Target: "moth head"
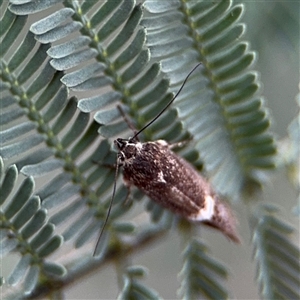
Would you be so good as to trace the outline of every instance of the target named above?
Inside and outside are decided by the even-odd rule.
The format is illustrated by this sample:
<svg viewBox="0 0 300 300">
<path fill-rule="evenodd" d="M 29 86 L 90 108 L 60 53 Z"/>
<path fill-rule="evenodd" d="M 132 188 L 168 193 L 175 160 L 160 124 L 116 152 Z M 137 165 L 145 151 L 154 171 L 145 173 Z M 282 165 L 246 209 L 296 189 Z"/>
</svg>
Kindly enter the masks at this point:
<svg viewBox="0 0 300 300">
<path fill-rule="evenodd" d="M 116 147 L 119 151 L 123 151 L 123 150 L 126 146 L 128 142 L 128 140 L 127 139 L 117 138 L 118 139 L 114 140 L 114 143 Z"/>
<path fill-rule="evenodd" d="M 137 153 L 139 147 L 138 147 L 140 143 L 137 143 L 135 139 L 130 139 L 132 138 L 126 139 L 119 138 L 114 141 L 114 143 L 118 150 L 118 157 L 119 161 L 121 164 L 126 163 L 130 163 L 131 159 L 134 159 Z"/>
</svg>

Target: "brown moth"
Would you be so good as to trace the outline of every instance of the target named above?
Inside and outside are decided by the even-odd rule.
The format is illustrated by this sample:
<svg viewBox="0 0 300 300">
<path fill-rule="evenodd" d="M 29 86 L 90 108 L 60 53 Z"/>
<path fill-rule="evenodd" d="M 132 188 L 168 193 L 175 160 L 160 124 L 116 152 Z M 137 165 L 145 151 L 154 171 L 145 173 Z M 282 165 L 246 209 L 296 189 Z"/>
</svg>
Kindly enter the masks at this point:
<svg viewBox="0 0 300 300">
<path fill-rule="evenodd" d="M 228 204 L 220 199 L 214 191 L 208 181 L 201 176 L 190 163 L 172 151 L 172 149 L 180 144 L 171 145 L 163 140 L 141 143 L 138 138 L 139 134 L 159 118 L 164 111 L 170 106 L 182 89 L 186 81 L 193 72 L 200 64 L 197 64 L 194 68 L 187 76 L 181 87 L 174 97 L 160 113 L 150 122 L 140 130 L 134 134 L 132 138 L 126 139 L 118 138 L 113 142 L 118 150 L 116 169 L 116 179 L 118 173 L 119 167 L 123 167 L 123 173 L 125 185 L 130 189 L 131 185 L 137 187 L 153 200 L 164 207 L 181 216 L 189 220 L 199 222 L 213 227 L 219 230 L 234 242 L 239 243 L 240 241 L 236 227 L 236 220 Z M 116 189 L 115 183 L 111 203 L 94 252 L 94 255 L 110 213 Z M 128 125 L 132 128 L 131 124 L 126 117 L 119 106 L 120 111 Z"/>
<path fill-rule="evenodd" d="M 142 143 L 133 139 L 119 139 L 115 140 L 115 144 L 118 149 L 118 163 L 123 169 L 124 182 L 129 188 L 133 185 L 141 190 L 154 201 L 175 213 L 191 221 L 199 221 L 218 229 L 233 241 L 238 243 L 239 239 L 236 228 L 236 221 L 229 206 L 216 195 L 212 189 L 210 184 L 197 172 L 191 164 L 171 150 L 173 146 L 162 140 Z"/>
</svg>

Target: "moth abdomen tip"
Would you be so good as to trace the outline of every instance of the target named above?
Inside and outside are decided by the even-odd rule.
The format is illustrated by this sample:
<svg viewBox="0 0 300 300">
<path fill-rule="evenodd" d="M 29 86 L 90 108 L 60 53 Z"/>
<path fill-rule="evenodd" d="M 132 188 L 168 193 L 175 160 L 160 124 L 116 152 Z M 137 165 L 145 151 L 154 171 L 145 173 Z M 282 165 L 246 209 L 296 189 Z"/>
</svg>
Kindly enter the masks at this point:
<svg viewBox="0 0 300 300">
<path fill-rule="evenodd" d="M 203 206 L 194 218 L 190 218 L 196 221 L 200 221 L 206 225 L 210 226 L 220 231 L 232 241 L 238 244 L 242 244 L 240 239 L 236 228 L 237 226 L 237 221 L 228 204 L 224 201 L 220 200 L 218 196 L 208 194 L 204 196 Z"/>
</svg>

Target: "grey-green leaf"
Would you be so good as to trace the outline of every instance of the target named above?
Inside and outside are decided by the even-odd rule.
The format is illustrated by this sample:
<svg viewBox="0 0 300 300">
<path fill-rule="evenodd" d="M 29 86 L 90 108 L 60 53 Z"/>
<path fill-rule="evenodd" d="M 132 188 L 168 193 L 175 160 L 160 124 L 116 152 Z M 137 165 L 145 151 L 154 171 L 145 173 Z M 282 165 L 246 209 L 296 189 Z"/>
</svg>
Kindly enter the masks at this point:
<svg viewBox="0 0 300 300">
<path fill-rule="evenodd" d="M 46 33 L 48 31 L 53 29 L 62 23 L 66 21 L 66 19 L 70 17 L 74 14 L 74 10 L 70 8 L 64 8 L 57 11 L 41 20 L 34 23 L 30 28 L 31 32 L 38 35 Z"/>
<path fill-rule="evenodd" d="M 9 195 L 13 189 L 16 183 L 18 171 L 15 165 L 13 165 L 7 169 L 4 179 L 1 178 L 2 182 L 0 189 L 0 205 L 2 205 Z M 3 163 L 3 162 L 1 157 L 0 156 L 1 164 Z"/>
<path fill-rule="evenodd" d="M 15 229 L 20 229 L 30 218 L 34 216 L 34 215 L 40 207 L 40 201 L 39 197 L 35 196 L 28 201 L 14 219 L 12 223 Z"/>
<path fill-rule="evenodd" d="M 254 256 L 257 263 L 257 279 L 260 285 L 260 291 L 262 299 L 272 299 L 279 298 L 286 299 L 299 298 L 300 294 L 299 286 L 300 286 L 299 274 L 300 270 L 300 261 L 299 263 L 300 252 L 299 247 L 293 244 L 288 235 L 292 233 L 292 228 L 277 217 L 275 213 L 270 211 L 268 208 L 261 205 L 254 216 L 253 228 Z"/>
<path fill-rule="evenodd" d="M 19 283 L 24 277 L 30 265 L 31 257 L 29 254 L 27 254 L 20 259 L 17 265 L 14 269 L 13 271 L 8 278 L 8 283 L 13 286 Z"/>
<path fill-rule="evenodd" d="M 26 178 L 16 194 L 15 195 L 11 201 L 9 205 L 5 210 L 4 213 L 7 219 L 11 219 L 25 204 L 30 198 L 33 192 L 34 188 L 34 182 L 32 178 Z"/>
</svg>

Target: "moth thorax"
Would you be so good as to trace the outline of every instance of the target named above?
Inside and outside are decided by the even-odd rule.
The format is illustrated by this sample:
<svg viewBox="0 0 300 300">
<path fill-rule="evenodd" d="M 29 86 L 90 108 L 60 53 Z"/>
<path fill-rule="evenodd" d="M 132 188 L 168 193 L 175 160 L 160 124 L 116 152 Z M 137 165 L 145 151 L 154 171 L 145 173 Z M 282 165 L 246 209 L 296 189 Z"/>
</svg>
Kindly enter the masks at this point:
<svg viewBox="0 0 300 300">
<path fill-rule="evenodd" d="M 136 155 L 138 151 L 137 146 L 136 148 L 136 144 L 129 144 L 129 143 L 124 147 L 122 152 L 124 153 L 125 159 L 127 159 L 134 158 Z"/>
</svg>

